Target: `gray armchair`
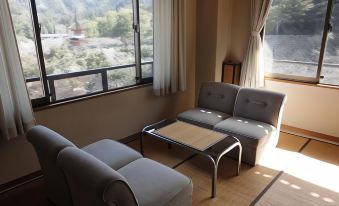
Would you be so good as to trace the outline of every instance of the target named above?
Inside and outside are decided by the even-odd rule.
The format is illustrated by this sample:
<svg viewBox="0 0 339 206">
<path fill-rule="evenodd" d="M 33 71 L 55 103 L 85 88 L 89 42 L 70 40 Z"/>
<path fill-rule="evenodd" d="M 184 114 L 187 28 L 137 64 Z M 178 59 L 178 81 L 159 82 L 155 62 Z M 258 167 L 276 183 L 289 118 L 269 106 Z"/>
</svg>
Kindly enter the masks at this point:
<svg viewBox="0 0 339 206">
<path fill-rule="evenodd" d="M 38 157 L 44 177 L 47 189 L 47 195 L 50 201 L 58 206 L 115 205 L 127 206 L 132 205 L 150 206 L 157 205 L 172 205 L 179 206 L 192 204 L 192 183 L 190 179 L 172 169 L 151 160 L 143 158 L 141 154 L 121 143 L 108 139 L 100 140 L 79 150 L 74 144 L 57 133 L 43 126 L 36 126 L 29 130 L 26 136 L 33 146 Z"/>
<path fill-rule="evenodd" d="M 63 170 L 66 175 L 67 181 L 69 184 L 73 200 L 75 206 L 109 206 L 113 205 L 126 206 L 155 206 L 159 205 L 170 206 L 178 206 L 191 205 L 192 197 L 192 184 L 190 179 L 175 171 L 152 160 L 144 158 L 139 159 L 125 166 L 118 170 L 114 170 L 91 155 L 79 149 L 74 148 L 66 148 L 59 153 L 58 161 Z"/>
<path fill-rule="evenodd" d="M 265 90 L 255 89 L 244 88 L 240 89 L 237 97 L 233 116 L 215 125 L 214 130 L 222 132 L 237 137 L 241 142 L 243 149 L 243 153 L 242 160 L 252 165 L 256 165 L 266 149 L 272 148 L 276 146 L 278 142 L 281 122 L 283 108 L 286 100 L 286 95 L 279 93 Z"/>
<path fill-rule="evenodd" d="M 26 136 L 28 140 L 33 146 L 35 150 L 39 160 L 42 172 L 43 172 L 46 190 L 46 193 L 50 201 L 56 205 L 72 206 L 72 200 L 68 186 L 65 178 L 63 173 L 61 169 L 57 163 L 57 156 L 61 150 L 67 147 L 75 147 L 74 144 L 55 132 L 47 128 L 40 126 L 36 126 L 29 130 Z"/>
</svg>

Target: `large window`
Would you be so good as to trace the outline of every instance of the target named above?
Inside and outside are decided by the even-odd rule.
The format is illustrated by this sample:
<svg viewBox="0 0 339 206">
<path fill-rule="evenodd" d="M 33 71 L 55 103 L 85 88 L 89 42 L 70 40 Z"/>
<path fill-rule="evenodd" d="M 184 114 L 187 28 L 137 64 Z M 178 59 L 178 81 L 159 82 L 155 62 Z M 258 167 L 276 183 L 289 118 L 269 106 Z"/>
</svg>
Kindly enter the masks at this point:
<svg viewBox="0 0 339 206">
<path fill-rule="evenodd" d="M 30 96 L 34 105 L 39 105 L 62 101 L 115 89 L 152 81 L 153 57 L 153 0 L 86 0 L 82 1 L 74 0 L 9 0 L 10 8 L 18 42 L 20 54 Z"/>
<path fill-rule="evenodd" d="M 292 0 L 274 0 L 272 6 L 265 28 L 264 45 L 265 66 L 267 75 L 273 77 L 296 80 L 308 82 L 339 85 L 339 4 L 339 0 L 302 0 L 298 1 Z"/>
</svg>

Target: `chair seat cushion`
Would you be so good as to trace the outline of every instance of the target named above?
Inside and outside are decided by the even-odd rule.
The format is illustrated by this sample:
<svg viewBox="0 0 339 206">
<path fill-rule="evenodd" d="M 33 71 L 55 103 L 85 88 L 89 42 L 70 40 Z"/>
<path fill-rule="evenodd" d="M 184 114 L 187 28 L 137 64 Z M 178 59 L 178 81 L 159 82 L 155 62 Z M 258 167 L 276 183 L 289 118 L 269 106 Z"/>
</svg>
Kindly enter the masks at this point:
<svg viewBox="0 0 339 206">
<path fill-rule="evenodd" d="M 172 169 L 154 161 L 146 158 L 141 158 L 125 166 L 118 170 L 121 175 L 125 177 L 125 178 L 135 195 L 140 206 L 172 205 L 191 205 L 192 197 L 192 184 L 191 180 L 187 177 Z"/>
<path fill-rule="evenodd" d="M 189 110 L 182 113 L 177 116 L 177 119 L 183 121 L 199 126 L 204 127 L 209 129 L 213 129 L 214 126 L 218 123 L 225 119 L 230 117 L 230 115 L 225 113 L 213 110 L 201 108 L 196 108 Z"/>
<path fill-rule="evenodd" d="M 142 155 L 138 152 L 125 145 L 113 140 L 108 139 L 104 139 L 89 145 L 81 149 L 86 152 L 87 152 L 103 162 L 110 167 L 115 170 L 116 170 L 124 166 L 137 159 L 142 158 Z"/>
<path fill-rule="evenodd" d="M 218 131 L 238 137 L 242 144 L 249 144 L 253 147 L 257 146 L 259 142 L 268 137 L 277 129 L 275 127 L 266 123 L 256 121 L 248 119 L 236 117 L 231 117 L 215 125 L 214 130 Z"/>
<path fill-rule="evenodd" d="M 214 130 L 228 134 L 233 136 L 239 139 L 243 149 L 242 156 L 242 161 L 243 161 L 251 165 L 256 165 L 261 157 L 263 151 L 269 140 L 276 132 L 276 128 L 269 124 L 248 119 L 236 117 L 232 117 L 225 120 L 217 124 L 214 128 Z M 229 155 L 237 158 L 237 152 L 231 151 Z"/>
</svg>

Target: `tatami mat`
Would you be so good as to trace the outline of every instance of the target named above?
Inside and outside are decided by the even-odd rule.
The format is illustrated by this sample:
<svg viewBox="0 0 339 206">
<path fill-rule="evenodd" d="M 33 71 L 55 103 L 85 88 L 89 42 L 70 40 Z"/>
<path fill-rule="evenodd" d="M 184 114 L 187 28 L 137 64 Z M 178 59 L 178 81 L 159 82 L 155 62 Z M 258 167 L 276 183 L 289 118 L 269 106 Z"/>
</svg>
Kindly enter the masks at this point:
<svg viewBox="0 0 339 206">
<path fill-rule="evenodd" d="M 333 205 L 339 205 L 339 195 L 338 193 L 300 179 L 288 174 L 284 173 L 273 185 L 265 194 L 256 205 L 259 206 L 271 206 L 275 205 L 284 206 L 308 206 Z M 327 175 L 325 174 L 318 174 L 321 175 Z"/>
<path fill-rule="evenodd" d="M 279 172 L 271 169 L 260 166 L 252 167 L 246 164 L 242 164 L 240 176 L 235 176 L 236 173 L 237 161 L 227 158 L 222 159 L 219 165 L 217 187 L 217 197 L 213 199 L 210 198 L 211 194 L 211 188 L 212 184 L 211 180 L 212 174 L 212 163 L 207 158 L 200 156 L 196 156 L 191 160 L 184 163 L 177 168 L 178 171 L 188 176 L 192 179 L 194 187 L 193 192 L 193 205 L 249 205 L 270 182 Z"/>
<path fill-rule="evenodd" d="M 257 205 L 301 205 L 339 205 L 339 168 L 338 164 L 339 160 L 339 146 L 333 145 L 327 143 L 311 140 L 306 146 L 301 153 L 297 153 L 291 156 L 290 162 L 284 170 L 284 172 L 279 178 L 257 203 Z"/>
<path fill-rule="evenodd" d="M 337 145 L 329 144 L 327 143 L 314 140 L 312 140 L 302 152 L 302 154 L 315 158 L 319 160 L 324 161 L 329 163 L 338 165 L 339 167 L 339 146 Z"/>
<path fill-rule="evenodd" d="M 293 135 L 287 133 L 281 132 L 280 134 L 279 141 L 277 147 L 284 150 L 290 151 L 297 152 L 303 147 L 306 142 L 307 144 L 308 139 L 301 137 Z"/>
</svg>

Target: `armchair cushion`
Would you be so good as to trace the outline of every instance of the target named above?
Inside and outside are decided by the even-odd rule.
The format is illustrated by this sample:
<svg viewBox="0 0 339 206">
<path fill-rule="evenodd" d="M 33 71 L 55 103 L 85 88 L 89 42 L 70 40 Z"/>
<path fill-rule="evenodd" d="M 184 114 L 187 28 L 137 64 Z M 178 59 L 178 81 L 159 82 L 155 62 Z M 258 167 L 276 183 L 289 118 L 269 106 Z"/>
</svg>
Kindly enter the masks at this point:
<svg viewBox="0 0 339 206">
<path fill-rule="evenodd" d="M 196 125 L 210 129 L 213 129 L 214 125 L 229 117 L 230 117 L 230 115 L 225 113 L 213 110 L 201 108 L 196 108 L 189 110 L 182 113 L 177 116 L 177 119 L 182 121 Z"/>
<path fill-rule="evenodd" d="M 138 152 L 119 142 L 108 139 L 104 139 L 99 141 L 82 148 L 85 152 L 87 152 L 103 162 L 115 170 L 119 169 L 120 168 L 137 159 L 142 158 L 142 155 Z"/>
<path fill-rule="evenodd" d="M 234 117 L 241 117 L 254 120 L 272 125 L 276 127 L 278 126 L 280 112 L 286 98 L 284 94 L 279 93 L 266 90 L 255 89 L 249 88 L 243 88 L 239 90 L 239 92 L 236 101 L 234 113 Z"/>
<path fill-rule="evenodd" d="M 218 111 L 232 115 L 233 114 L 234 106 L 237 94 L 240 87 L 236 85 L 217 82 L 206 82 L 202 84 L 199 95 L 198 104 L 199 107 Z"/>
<path fill-rule="evenodd" d="M 252 139 L 252 141 L 256 142 L 261 139 L 269 136 L 272 132 L 276 130 L 277 129 L 273 126 L 269 124 L 252 120 L 239 117 L 231 117 L 215 125 L 214 129 L 217 130 L 221 131 L 225 133 L 229 132 L 235 134 L 245 136 Z"/>
<path fill-rule="evenodd" d="M 214 128 L 214 130 L 228 134 L 238 138 L 241 143 L 243 149 L 242 158 L 243 161 L 251 165 L 256 165 L 259 161 L 264 151 L 267 146 L 275 146 L 278 141 L 278 130 L 273 126 L 266 123 L 238 117 L 232 117 L 221 122 L 217 124 Z M 237 158 L 237 154 L 233 151 L 231 151 L 230 156 Z"/>
<path fill-rule="evenodd" d="M 149 206 L 166 205 L 171 206 L 192 205 L 192 183 L 190 179 L 176 171 L 152 160 L 145 158 L 141 158 L 125 166 L 118 170 L 118 171 L 126 180 L 133 191 L 137 199 L 140 206 Z"/>
</svg>

